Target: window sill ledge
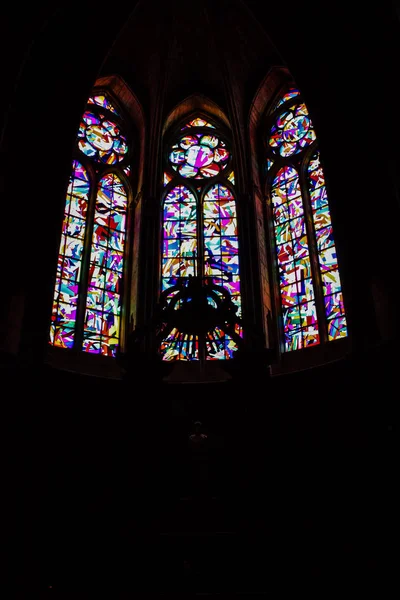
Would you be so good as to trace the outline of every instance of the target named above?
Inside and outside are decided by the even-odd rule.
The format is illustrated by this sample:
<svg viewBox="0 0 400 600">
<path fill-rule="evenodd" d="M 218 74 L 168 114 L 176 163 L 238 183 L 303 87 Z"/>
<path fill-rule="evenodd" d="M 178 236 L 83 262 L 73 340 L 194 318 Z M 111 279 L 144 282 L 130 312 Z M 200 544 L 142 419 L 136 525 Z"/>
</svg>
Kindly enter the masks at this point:
<svg viewBox="0 0 400 600">
<path fill-rule="evenodd" d="M 123 373 L 115 358 L 99 355 L 90 354 L 61 348 L 49 347 L 45 359 L 45 364 L 57 369 L 91 376 L 115 379 L 122 379 Z"/>
</svg>

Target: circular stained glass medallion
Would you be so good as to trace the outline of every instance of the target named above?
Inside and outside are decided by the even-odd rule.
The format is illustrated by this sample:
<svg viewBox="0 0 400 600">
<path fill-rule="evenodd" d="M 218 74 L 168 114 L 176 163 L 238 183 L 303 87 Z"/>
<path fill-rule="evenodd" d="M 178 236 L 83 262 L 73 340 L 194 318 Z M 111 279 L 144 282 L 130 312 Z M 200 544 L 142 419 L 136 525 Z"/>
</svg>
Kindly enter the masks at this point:
<svg viewBox="0 0 400 600">
<path fill-rule="evenodd" d="M 125 136 L 121 134 L 120 130 L 117 124 L 109 120 L 102 114 L 97 114 L 87 111 L 83 115 L 78 134 L 78 147 L 84 154 L 99 162 L 110 164 L 121 162 L 128 151 L 128 146 Z"/>
<path fill-rule="evenodd" d="M 180 138 L 179 142 L 173 145 L 170 150 L 169 159 L 172 168 L 181 175 L 186 178 L 191 178 L 200 179 L 213 177 L 222 171 L 227 164 L 230 154 L 226 148 L 224 142 L 214 135 L 199 133 L 195 133 L 190 135 L 186 135 Z"/>
<path fill-rule="evenodd" d="M 316 138 L 315 132 L 305 104 L 299 104 L 285 111 L 277 118 L 275 123 L 271 129 L 269 144 L 272 148 L 274 152 L 279 154 L 284 157 L 290 156 L 299 152 L 303 149 L 311 144 Z"/>
</svg>

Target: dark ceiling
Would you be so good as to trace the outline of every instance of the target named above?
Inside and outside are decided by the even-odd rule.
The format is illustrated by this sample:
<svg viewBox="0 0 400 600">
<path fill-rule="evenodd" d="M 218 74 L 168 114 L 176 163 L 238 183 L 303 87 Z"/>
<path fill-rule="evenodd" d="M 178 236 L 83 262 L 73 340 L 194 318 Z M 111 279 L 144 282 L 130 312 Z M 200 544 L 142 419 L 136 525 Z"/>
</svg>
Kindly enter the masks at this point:
<svg viewBox="0 0 400 600">
<path fill-rule="evenodd" d="M 125 78 L 145 106 L 153 101 L 162 87 L 164 95 L 164 105 L 166 114 L 181 100 L 193 93 L 201 93 L 207 95 L 226 110 L 226 78 L 228 73 L 235 73 L 235 85 L 243 86 L 266 72 L 265 65 L 283 64 L 267 35 L 242 0 L 211 2 L 204 0 L 189 3 L 183 0 L 161 3 L 156 0 L 140 1 L 119 34 L 102 68 L 101 74 L 107 75 L 117 71 Z M 165 81 L 165 86 L 158 84 Z"/>
</svg>

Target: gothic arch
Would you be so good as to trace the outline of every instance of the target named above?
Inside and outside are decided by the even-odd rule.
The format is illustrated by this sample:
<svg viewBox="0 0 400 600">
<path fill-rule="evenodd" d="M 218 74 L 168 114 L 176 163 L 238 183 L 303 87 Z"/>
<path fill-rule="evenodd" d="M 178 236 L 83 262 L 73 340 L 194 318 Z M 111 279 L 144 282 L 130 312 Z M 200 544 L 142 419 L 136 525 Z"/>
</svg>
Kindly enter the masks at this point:
<svg viewBox="0 0 400 600">
<path fill-rule="evenodd" d="M 177 311 L 195 300 L 190 291 L 192 285 L 199 285 L 204 293 L 205 303 L 202 314 L 216 312 L 228 302 L 239 321 L 235 324 L 226 322 L 213 325 L 203 332 L 166 328 L 161 344 L 161 354 L 165 360 L 231 359 L 241 342 L 242 330 L 240 325 L 241 305 L 237 221 L 234 185 L 234 165 L 229 124 L 216 105 L 210 101 L 194 96 L 177 106 L 167 119 L 170 127 L 164 129 L 163 149 L 164 163 L 164 191 L 162 195 L 162 232 L 161 297 L 165 311 L 175 304 L 175 298 L 180 295 L 185 298 L 177 307 Z"/>
<path fill-rule="evenodd" d="M 164 124 L 162 131 L 162 135 L 164 138 L 165 133 L 172 128 L 177 121 L 183 120 L 192 114 L 207 115 L 214 117 L 219 122 L 229 129 L 230 127 L 230 122 L 221 108 L 213 101 L 206 96 L 201 94 L 192 94 L 177 104 L 170 112 L 166 118 Z"/>
<path fill-rule="evenodd" d="M 252 158 L 255 205 L 258 227 L 258 244 L 264 309 L 267 314 L 274 315 L 268 332 L 275 346 L 279 347 L 281 358 L 287 361 L 286 352 L 324 345 L 334 340 L 347 338 L 348 332 L 343 297 L 323 169 L 320 160 L 317 137 L 305 103 L 288 71 L 282 67 L 271 70 L 260 86 L 252 104 L 249 117 L 249 130 Z M 295 212 L 291 211 L 295 196 L 298 205 Z"/>
<path fill-rule="evenodd" d="M 73 152 L 73 167 L 66 196 L 63 221 L 63 231 L 59 250 L 49 342 L 52 348 L 61 348 L 106 356 L 115 357 L 124 343 L 136 297 L 140 218 L 140 188 L 142 184 L 144 152 L 144 119 L 140 103 L 121 78 L 113 76 L 97 80 L 88 99 L 77 135 Z"/>
</svg>

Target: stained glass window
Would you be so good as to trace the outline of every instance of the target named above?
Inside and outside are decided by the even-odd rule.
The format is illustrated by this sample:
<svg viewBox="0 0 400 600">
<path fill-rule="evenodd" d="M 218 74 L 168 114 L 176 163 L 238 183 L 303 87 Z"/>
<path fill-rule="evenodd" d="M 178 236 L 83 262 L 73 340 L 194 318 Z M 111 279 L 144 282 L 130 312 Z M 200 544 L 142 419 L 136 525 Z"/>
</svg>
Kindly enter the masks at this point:
<svg viewBox="0 0 400 600">
<path fill-rule="evenodd" d="M 211 276 L 214 283 L 227 289 L 231 295 L 231 299 L 237 308 L 237 315 L 241 317 L 241 304 L 239 266 L 239 253 L 236 208 L 235 198 L 231 189 L 224 185 L 216 184 L 205 194 L 203 205 L 204 264 L 205 275 Z M 234 341 L 227 335 L 217 328 L 216 339 L 207 341 L 207 355 L 211 358 L 232 358 L 236 347 Z"/>
<path fill-rule="evenodd" d="M 309 249 L 306 231 L 304 212 L 298 173 L 292 166 L 284 166 L 277 174 L 273 181 L 271 193 L 273 208 L 276 251 L 279 273 L 279 280 L 286 350 L 293 350 L 320 342 L 316 311 L 313 280 L 312 281 Z"/>
<path fill-rule="evenodd" d="M 72 349 L 74 342 L 76 318 L 82 269 L 82 259 L 83 253 L 90 185 L 88 174 L 82 164 L 74 159 L 72 168 L 72 172 L 68 186 L 61 239 L 58 260 L 50 333 L 50 342 L 56 346 Z"/>
<path fill-rule="evenodd" d="M 213 177 L 224 171 L 227 165 L 230 154 L 223 141 L 215 135 L 199 133 L 194 133 L 191 135 L 185 135 L 180 138 L 177 143 L 173 144 L 169 156 L 169 160 L 173 170 L 179 173 L 182 177 L 200 179 Z"/>
<path fill-rule="evenodd" d="M 291 99 L 299 95 L 300 95 L 300 93 L 298 89 L 293 87 L 288 90 L 279 100 L 276 106 L 278 107 L 282 104 Z"/>
<path fill-rule="evenodd" d="M 168 193 L 164 201 L 163 220 L 163 242 L 162 285 L 163 290 L 176 284 L 179 277 L 186 277 L 196 274 L 197 261 L 198 257 L 197 244 L 197 201 L 194 193 L 184 186 L 177 186 Z"/>
<path fill-rule="evenodd" d="M 88 104 L 95 104 L 104 108 L 117 115 L 118 115 L 118 113 L 115 108 L 111 103 L 106 96 L 102 95 L 96 95 L 98 96 L 93 96 L 88 99 Z"/>
<path fill-rule="evenodd" d="M 120 115 L 109 98 L 105 94 L 92 96 L 88 101 L 88 108 L 83 115 L 77 136 L 75 154 L 67 194 L 58 263 L 50 336 L 50 344 L 64 348 L 73 348 L 91 353 L 115 356 L 118 348 L 120 332 L 122 282 L 125 246 L 128 193 L 127 184 L 122 180 L 130 175 L 128 139 L 122 134 L 123 124 Z M 90 163 L 94 168 L 88 170 Z"/>
<path fill-rule="evenodd" d="M 113 164 L 122 161 L 128 149 L 126 139 L 120 132 L 120 130 L 116 123 L 111 120 L 105 115 L 101 113 L 96 114 L 87 110 L 83 115 L 78 135 L 79 140 L 78 145 L 80 150 L 85 154 L 95 160 L 103 162 L 107 164 Z"/>
<path fill-rule="evenodd" d="M 206 120 L 201 118 L 196 118 L 187 123 L 184 127 L 183 125 L 182 130 L 186 129 L 190 127 L 204 127 L 215 128 L 215 126 L 210 123 Z"/>
<path fill-rule="evenodd" d="M 316 138 L 316 136 L 305 104 L 300 104 L 294 106 L 280 114 L 276 119 L 276 121 L 271 130 L 269 141 L 270 146 L 283 157 L 287 157 L 300 152 L 306 147 L 310 145 Z"/>
<path fill-rule="evenodd" d="M 269 118 L 270 123 L 266 146 L 270 204 L 272 213 L 277 274 L 279 288 L 281 327 L 284 351 L 300 349 L 348 336 L 341 283 L 323 170 L 321 165 L 316 136 L 310 116 L 297 88 L 291 88 L 281 96 Z"/>
<path fill-rule="evenodd" d="M 311 158 L 308 167 L 308 182 L 314 229 L 316 238 L 319 268 L 321 277 L 325 311 L 328 328 L 328 337 L 330 341 L 347 335 L 346 317 L 345 317 L 343 296 L 331 221 L 324 177 L 323 170 L 320 164 L 319 152 L 317 150 Z"/>
<path fill-rule="evenodd" d="M 83 349 L 88 352 L 115 356 L 118 340 L 121 303 L 121 281 L 123 268 L 127 198 L 126 191 L 119 177 L 115 174 L 107 174 L 99 181 L 95 208 L 93 234 L 91 248 L 88 287 L 87 291 L 83 343 Z"/>
<path fill-rule="evenodd" d="M 170 287 L 172 292 L 166 296 L 177 311 L 180 307 L 178 284 L 185 285 L 185 281 L 191 277 L 201 278 L 206 284 L 217 286 L 207 298 L 208 305 L 214 309 L 219 295 L 224 296 L 227 292 L 236 314 L 240 319 L 241 309 L 238 232 L 231 151 L 224 134 L 219 127 L 204 118 L 195 117 L 177 131 L 190 128 L 190 132 L 177 134 L 166 155 L 166 162 L 163 181 L 166 189 L 163 205 L 163 221 L 161 290 L 168 293 Z M 161 353 L 164 360 L 197 360 L 201 358 L 211 360 L 232 358 L 238 346 L 233 337 L 243 335 L 239 324 L 232 333 L 213 326 L 204 337 L 173 328 L 163 340 L 161 346 Z M 207 128 L 213 128 L 213 132 L 207 132 Z"/>
</svg>

